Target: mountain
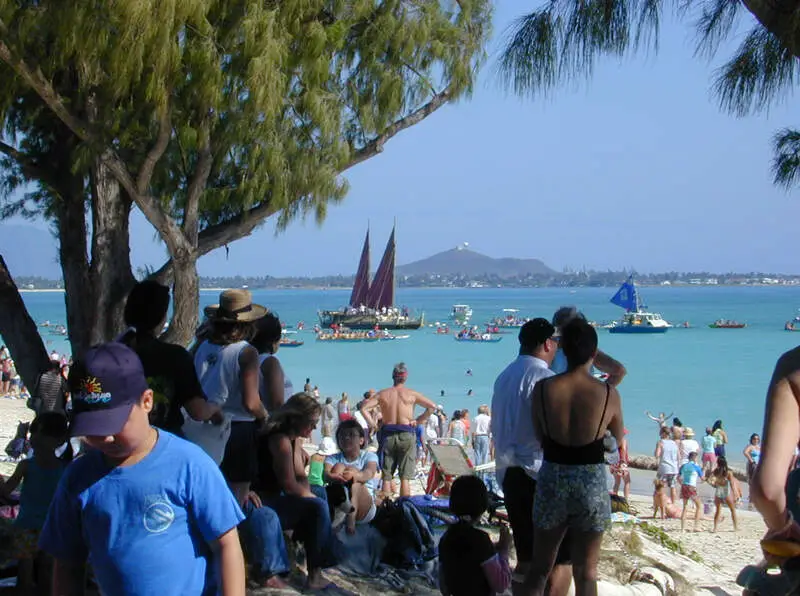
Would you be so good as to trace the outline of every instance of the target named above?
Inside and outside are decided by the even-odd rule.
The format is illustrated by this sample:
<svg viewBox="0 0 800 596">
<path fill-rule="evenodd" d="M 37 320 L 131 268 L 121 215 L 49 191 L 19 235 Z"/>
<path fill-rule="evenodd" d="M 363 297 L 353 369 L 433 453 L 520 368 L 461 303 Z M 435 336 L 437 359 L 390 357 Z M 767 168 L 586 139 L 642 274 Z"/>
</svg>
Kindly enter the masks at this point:
<svg viewBox="0 0 800 596">
<path fill-rule="evenodd" d="M 398 276 L 435 274 L 444 275 L 460 275 L 469 276 L 494 275 L 502 278 L 532 275 L 548 275 L 557 273 L 537 259 L 503 258 L 493 258 L 468 249 L 462 245 L 456 248 L 442 252 L 421 260 L 397 267 Z"/>
<path fill-rule="evenodd" d="M 13 277 L 39 277 L 56 280 L 61 278 L 62 274 L 58 261 L 57 242 L 48 230 L 29 225 L 3 223 L 0 227 L 0 251 Z"/>
</svg>

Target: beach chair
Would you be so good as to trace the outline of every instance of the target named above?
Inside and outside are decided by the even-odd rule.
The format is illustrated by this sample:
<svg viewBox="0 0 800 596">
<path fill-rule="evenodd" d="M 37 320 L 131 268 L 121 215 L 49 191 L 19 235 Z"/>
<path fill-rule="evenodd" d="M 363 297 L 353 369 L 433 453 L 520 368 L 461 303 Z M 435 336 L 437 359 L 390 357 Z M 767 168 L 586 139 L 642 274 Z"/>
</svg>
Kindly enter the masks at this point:
<svg viewBox="0 0 800 596">
<path fill-rule="evenodd" d="M 450 487 L 457 477 L 467 475 L 477 475 L 482 477 L 486 474 L 495 471 L 495 461 L 479 466 L 474 466 L 461 442 L 456 439 L 448 438 L 431 439 L 427 444 L 432 461 L 426 488 L 426 494 L 436 497 L 449 497 Z M 498 510 L 504 507 L 504 501 L 497 493 L 489 489 L 489 518 L 496 517 L 502 518 L 506 515 Z"/>
</svg>

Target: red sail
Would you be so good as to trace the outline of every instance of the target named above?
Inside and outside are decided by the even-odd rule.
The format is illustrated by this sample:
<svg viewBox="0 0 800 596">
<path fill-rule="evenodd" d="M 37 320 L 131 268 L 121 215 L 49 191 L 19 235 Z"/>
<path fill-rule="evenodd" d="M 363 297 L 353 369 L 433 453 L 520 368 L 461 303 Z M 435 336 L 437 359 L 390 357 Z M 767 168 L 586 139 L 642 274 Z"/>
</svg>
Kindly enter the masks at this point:
<svg viewBox="0 0 800 596">
<path fill-rule="evenodd" d="M 355 277 L 354 283 L 349 303 L 351 307 L 357 308 L 362 305 L 367 305 L 369 300 L 370 288 L 369 278 L 370 264 L 369 229 L 367 231 L 357 271 Z"/>
<path fill-rule="evenodd" d="M 394 279 L 395 257 L 395 231 L 394 227 L 380 263 L 372 282 L 369 292 L 368 306 L 375 309 L 380 309 L 384 307 L 390 307 L 394 305 L 394 292 L 395 288 Z"/>
</svg>

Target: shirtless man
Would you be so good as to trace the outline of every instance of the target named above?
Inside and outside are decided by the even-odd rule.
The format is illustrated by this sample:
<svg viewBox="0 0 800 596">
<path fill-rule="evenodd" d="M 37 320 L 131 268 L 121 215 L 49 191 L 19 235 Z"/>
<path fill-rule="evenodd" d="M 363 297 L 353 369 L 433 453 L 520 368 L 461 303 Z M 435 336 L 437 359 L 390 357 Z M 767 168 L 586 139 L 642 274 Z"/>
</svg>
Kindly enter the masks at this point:
<svg viewBox="0 0 800 596">
<path fill-rule="evenodd" d="M 392 482 L 393 468 L 397 466 L 401 479 L 400 496 L 411 496 L 410 481 L 414 479 L 416 458 L 416 442 L 415 425 L 424 425 L 436 407 L 432 401 L 419 393 L 404 386 L 409 374 L 405 365 L 402 361 L 394 367 L 392 374 L 393 386 L 382 390 L 362 403 L 359 410 L 374 428 L 373 418 L 370 411 L 379 408 L 383 423 L 381 431 L 380 448 L 383 452 L 382 483 L 382 492 L 392 494 Z M 417 419 L 413 417 L 416 404 L 427 409 Z"/>
</svg>

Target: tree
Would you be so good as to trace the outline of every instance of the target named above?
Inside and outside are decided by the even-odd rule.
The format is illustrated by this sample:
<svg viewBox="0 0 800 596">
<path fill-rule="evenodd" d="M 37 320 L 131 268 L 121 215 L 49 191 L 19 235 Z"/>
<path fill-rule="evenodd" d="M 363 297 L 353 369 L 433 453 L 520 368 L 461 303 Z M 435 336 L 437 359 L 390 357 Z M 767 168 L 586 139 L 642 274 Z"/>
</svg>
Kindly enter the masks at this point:
<svg viewBox="0 0 800 596">
<path fill-rule="evenodd" d="M 269 0 L 153 0 L 67 3 L 54 0 L 0 0 L 0 76 L 11 84 L 0 92 L 0 110 L 8 136 L 0 146 L 15 182 L 34 183 L 36 191 L 13 208 L 52 218 L 57 223 L 65 281 L 68 299 L 92 303 L 95 314 L 116 303 L 102 283 L 131 283 L 129 261 L 116 268 L 115 257 L 128 250 L 126 205 L 134 204 L 154 227 L 171 257 L 155 276 L 174 281 L 174 317 L 169 329 L 173 340 L 187 342 L 196 325 L 198 302 L 197 258 L 250 233 L 267 218 L 277 215 L 280 226 L 311 214 L 322 220 L 329 202 L 343 199 L 347 189 L 342 172 L 380 153 L 389 140 L 447 104 L 470 93 L 489 30 L 489 0 L 306 0 L 298 3 Z M 94 219 L 100 217 L 113 232 L 111 246 L 93 241 L 91 262 L 86 257 L 86 234 L 67 234 L 67 219 L 73 218 L 85 232 L 87 219 L 77 205 L 89 205 Z M 69 193 L 50 179 L 50 156 L 57 156 L 72 184 Z M 120 319 L 114 313 L 100 332 L 107 338 Z M 91 300 L 84 300 L 88 282 L 98 294 Z M 65 251 L 81 266 L 65 266 Z M 73 352 L 80 346 L 70 328 Z M 53 140 L 60 135 L 68 140 L 67 145 Z"/>
<path fill-rule="evenodd" d="M 709 57 L 713 57 L 721 44 L 741 21 L 742 14 L 748 10 L 755 19 L 750 31 L 733 55 L 715 74 L 714 89 L 722 109 L 738 117 L 766 109 L 800 81 L 800 3 L 795 0 L 706 0 L 668 3 L 662 0 L 587 0 L 580 2 L 568 0 L 553 0 L 517 21 L 500 58 L 500 74 L 505 84 L 516 93 L 524 96 L 547 92 L 564 79 L 578 76 L 589 77 L 598 58 L 604 55 L 621 56 L 644 46 L 657 47 L 659 23 L 665 9 L 673 5 L 686 17 L 694 21 L 699 39 L 697 53 Z M 775 135 L 773 169 L 775 183 L 788 187 L 800 180 L 800 131 L 786 129 Z"/>
</svg>

